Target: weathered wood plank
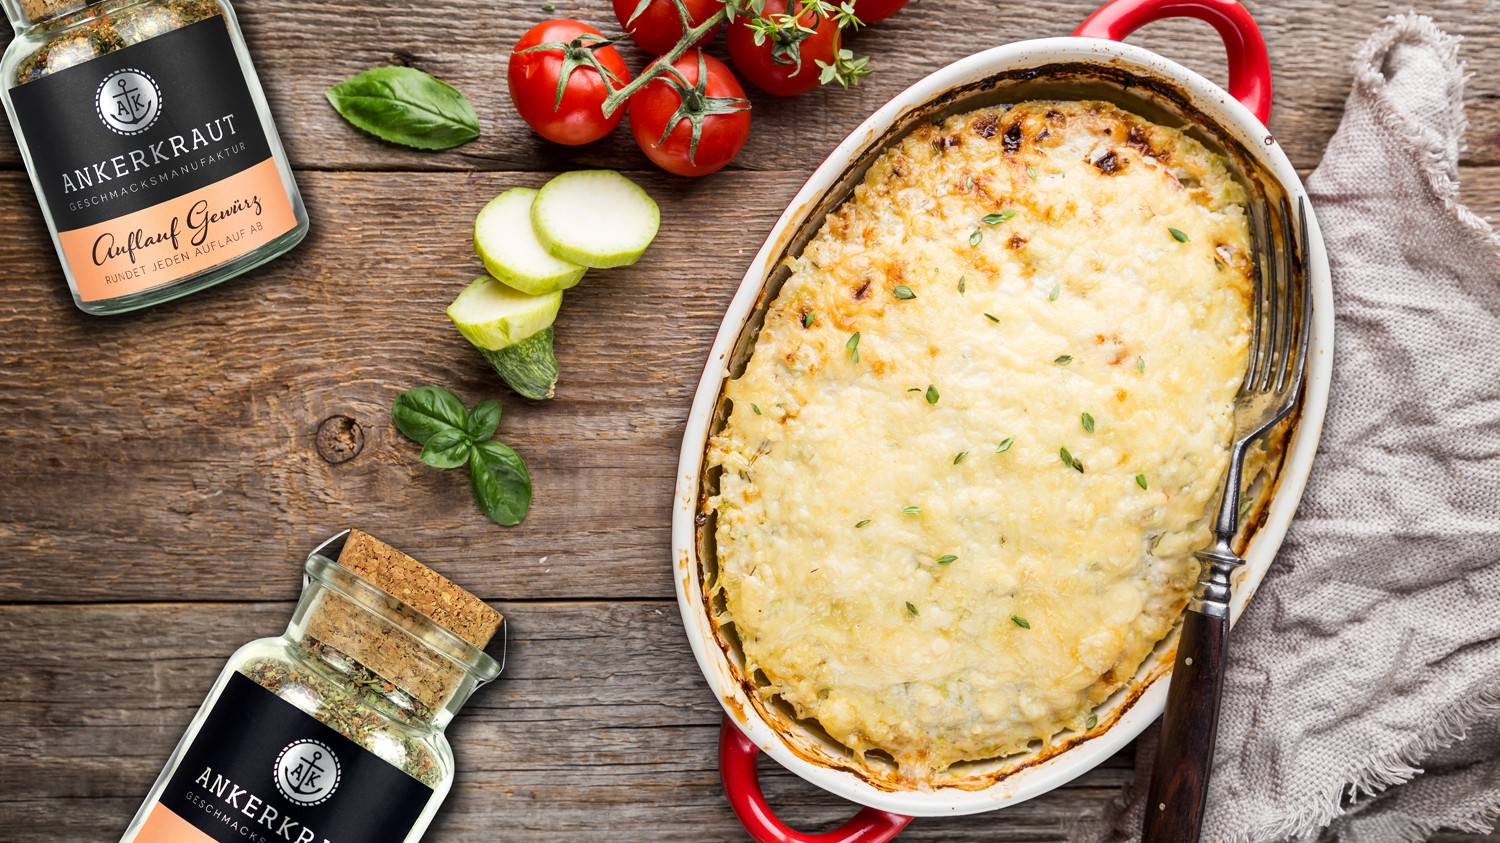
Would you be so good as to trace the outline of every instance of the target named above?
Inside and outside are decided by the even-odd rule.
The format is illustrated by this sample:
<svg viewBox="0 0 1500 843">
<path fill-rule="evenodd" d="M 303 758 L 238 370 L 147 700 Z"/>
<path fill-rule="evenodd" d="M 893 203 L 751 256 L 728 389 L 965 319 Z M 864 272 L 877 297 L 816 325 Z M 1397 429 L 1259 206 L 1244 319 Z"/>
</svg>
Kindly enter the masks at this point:
<svg viewBox="0 0 1500 843">
<path fill-rule="evenodd" d="M 672 594 L 668 549 L 671 497 L 683 421 L 716 325 L 746 264 L 802 178 L 793 174 L 726 173 L 712 185 L 643 174 L 665 212 L 663 236 L 637 266 L 593 274 L 568 295 L 557 333 L 563 377 L 557 400 L 531 403 L 509 393 L 449 325 L 442 308 L 479 271 L 467 234 L 474 212 L 494 193 L 516 183 L 539 183 L 544 174 L 303 174 L 316 229 L 300 250 L 244 280 L 136 315 L 100 320 L 74 311 L 29 200 L 0 207 L 0 338 L 0 450 L 0 536 L 9 552 L 0 572 L 0 601 L 287 599 L 295 593 L 299 560 L 322 536 L 356 524 L 438 564 L 484 596 L 502 598 L 668 597 Z M 528 459 L 538 490 L 532 515 L 517 529 L 494 527 L 474 509 L 463 474 L 428 469 L 388 422 L 389 403 L 399 391 L 428 382 L 450 386 L 470 401 L 505 396 L 501 435 Z M 320 457 L 316 431 L 333 416 L 353 419 L 364 435 L 363 451 L 344 463 Z M 1500 168 L 1465 170 L 1466 193 L 1485 214 L 1500 211 Z M 12 195 L 26 189 L 19 173 L 3 173 L 0 189 Z M 215 558 L 231 576 L 204 576 L 196 563 Z"/>
<path fill-rule="evenodd" d="M 540 142 L 513 113 L 506 89 L 505 68 L 510 48 L 529 26 L 549 16 L 577 17 L 612 32 L 619 29 L 603 0 L 567 0 L 547 14 L 538 2 L 510 2 L 486 6 L 460 0 L 382 2 L 378 9 L 356 0 L 305 3 L 241 0 L 236 4 L 295 164 L 305 168 L 549 170 L 593 164 L 632 169 L 648 167 L 623 128 L 608 140 L 575 150 Z M 864 117 L 905 87 L 945 64 L 995 44 L 1067 34 L 1099 4 L 1093 0 L 1053 0 L 998 6 L 988 0 L 924 0 L 894 18 L 856 36 L 856 48 L 873 56 L 879 70 L 855 91 L 827 90 L 788 100 L 756 94 L 754 134 L 736 168 L 804 170 L 818 161 Z M 1250 1 L 1272 53 L 1278 94 L 1273 126 L 1300 167 L 1314 165 L 1339 118 L 1349 88 L 1349 54 L 1385 16 L 1406 11 L 1411 4 L 1396 0 L 1351 4 L 1327 0 L 1277 4 Z M 473 100 L 482 118 L 484 137 L 457 151 L 434 155 L 389 147 L 353 131 L 326 105 L 322 93 L 330 84 L 373 66 L 391 63 L 414 64 L 455 84 Z M 1477 163 L 1500 161 L 1500 29 L 1493 25 L 1500 7 L 1496 0 L 1432 0 L 1421 7 L 1449 31 L 1465 36 L 1463 52 L 1474 74 L 1468 85 L 1470 127 L 1468 158 Z M 1139 35 L 1137 41 L 1223 84 L 1226 74 L 1222 49 L 1206 24 L 1166 21 Z M 0 165 L 16 166 L 16 153 L 8 129 L 0 131 Z M 638 71 L 647 58 L 630 45 L 627 62 Z"/>
<path fill-rule="evenodd" d="M 475 696 L 449 731 L 461 771 L 444 813 L 427 839 L 435 843 L 565 843 L 595 839 L 697 843 L 746 839 L 724 800 L 716 769 L 716 729 L 721 710 L 700 678 L 672 603 L 500 604 L 512 623 L 508 663 L 501 679 Z M 0 822 L 10 843 L 114 839 L 134 812 L 229 653 L 250 638 L 280 634 L 290 614 L 291 603 L 0 607 L 0 635 L 7 643 L 6 680 L 0 695 Z M 964 818 L 917 820 L 900 839 L 908 841 L 1063 841 L 1076 818 L 1099 812 L 1130 778 L 1133 750 L 1128 748 L 1092 772 L 1046 796 L 994 813 Z M 773 763 L 762 763 L 762 778 L 769 800 L 789 823 L 808 829 L 827 828 L 853 813 L 848 804 L 808 785 Z M 1451 837 L 1448 843 L 1500 838 Z"/>
<path fill-rule="evenodd" d="M 356 523 L 423 557 L 450 564 L 457 577 L 487 597 L 668 596 L 667 533 L 680 427 L 720 314 L 745 264 L 801 179 L 791 175 L 726 174 L 715 187 L 650 175 L 642 181 L 663 202 L 665 237 L 636 267 L 595 274 L 570 293 L 556 332 L 564 376 L 556 401 L 532 403 L 511 395 L 446 320 L 442 309 L 481 269 L 468 241 L 474 213 L 492 194 L 521 181 L 538 184 L 544 176 L 304 174 L 316 231 L 297 252 L 254 276 L 140 315 L 100 320 L 73 311 L 38 222 L 11 204 L 0 212 L 0 259 L 11 278 L 0 290 L 0 392 L 15 410 L 0 421 L 0 487 L 26 490 L 0 501 L 0 532 L 17 562 L 0 569 L 0 600 L 287 598 L 296 588 L 295 560 L 321 536 Z M 510 531 L 490 524 L 474 508 L 463 473 L 429 470 L 388 422 L 390 402 L 401 390 L 428 383 L 450 386 L 470 401 L 506 395 L 501 435 L 526 457 L 536 480 L 536 505 L 524 526 Z M 365 436 L 359 456 L 335 465 L 319 456 L 315 435 L 325 418 L 354 418 Z M 215 547 L 233 577 L 200 577 L 188 561 Z M 0 174 L 0 190 L 22 190 L 19 174 Z"/>
<path fill-rule="evenodd" d="M 744 839 L 723 798 L 716 767 L 716 730 L 721 710 L 703 683 L 684 639 L 674 603 L 502 605 L 512 623 L 509 663 L 500 681 L 479 693 L 450 730 L 461 772 L 445 813 L 429 841 L 511 841 L 643 840 L 695 842 Z M 59 821 L 65 821 L 67 839 L 111 840 L 125 827 L 228 654 L 251 637 L 279 634 L 289 616 L 291 604 L 0 607 L 0 633 L 8 643 L 7 682 L 0 692 L 0 816 L 10 843 L 41 843 L 58 839 Z M 1055 793 L 992 815 L 916 822 L 904 841 L 1062 840 L 1072 818 L 1100 809 L 1129 776 L 1130 751 Z M 768 796 L 788 821 L 811 829 L 845 818 L 853 809 L 769 763 L 761 766 Z"/>
</svg>

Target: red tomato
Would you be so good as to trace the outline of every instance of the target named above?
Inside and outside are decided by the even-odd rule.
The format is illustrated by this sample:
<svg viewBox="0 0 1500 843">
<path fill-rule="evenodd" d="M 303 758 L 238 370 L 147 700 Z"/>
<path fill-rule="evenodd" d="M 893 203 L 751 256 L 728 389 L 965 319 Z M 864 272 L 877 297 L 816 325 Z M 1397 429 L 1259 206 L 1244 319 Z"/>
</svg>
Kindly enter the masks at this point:
<svg viewBox="0 0 1500 843">
<path fill-rule="evenodd" d="M 516 45 L 509 60 L 508 81 L 511 97 L 518 112 L 531 127 L 546 139 L 568 145 L 586 144 L 605 136 L 616 127 L 624 115 L 620 109 L 607 119 L 600 108 L 610 91 L 627 83 L 631 77 L 624 61 L 612 46 L 595 47 L 606 40 L 598 30 L 579 21 L 561 19 L 546 21 L 529 30 Z M 616 81 L 610 82 L 601 76 L 596 64 L 613 75 Z"/>
<path fill-rule="evenodd" d="M 740 17 L 730 26 L 727 37 L 730 56 L 736 68 L 752 83 L 769 93 L 780 96 L 789 96 L 803 93 L 819 86 L 821 70 L 817 62 L 835 63 L 840 45 L 840 29 L 837 20 L 809 10 L 796 20 L 800 26 L 786 27 L 778 33 L 770 34 L 757 46 L 749 17 Z M 766 0 L 761 19 L 777 22 L 786 14 L 787 0 Z"/>
<path fill-rule="evenodd" d="M 700 176 L 720 170 L 739 154 L 748 136 L 751 118 L 744 91 L 730 69 L 721 61 L 700 51 L 690 51 L 672 65 L 686 83 L 669 74 L 654 79 L 630 98 L 630 126 L 639 146 L 654 163 L 671 173 L 687 176 Z"/>
<path fill-rule="evenodd" d="M 652 55 L 663 55 L 670 51 L 684 35 L 680 15 L 673 0 L 613 0 L 613 7 L 618 20 L 638 46 Z M 696 27 L 718 12 L 724 6 L 724 0 L 684 0 L 692 25 Z M 689 48 L 693 49 L 704 46 L 717 32 L 720 27 L 716 26 Z"/>
<path fill-rule="evenodd" d="M 903 8 L 910 0 L 854 0 L 854 13 L 863 24 L 875 23 L 887 19 Z"/>
</svg>

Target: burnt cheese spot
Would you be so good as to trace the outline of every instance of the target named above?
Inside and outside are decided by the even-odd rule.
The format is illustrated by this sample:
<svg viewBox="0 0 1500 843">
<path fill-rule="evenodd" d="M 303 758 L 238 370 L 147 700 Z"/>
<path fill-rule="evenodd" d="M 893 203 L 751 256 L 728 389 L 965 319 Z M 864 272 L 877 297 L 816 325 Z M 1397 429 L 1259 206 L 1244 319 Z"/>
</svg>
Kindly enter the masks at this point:
<svg viewBox="0 0 1500 843">
<path fill-rule="evenodd" d="M 1007 246 L 1012 250 L 1018 250 L 1024 247 L 1028 243 L 1027 239 L 1018 234 L 1013 234 L 1007 242 Z"/>
<path fill-rule="evenodd" d="M 1093 161 L 1093 165 L 1106 175 L 1112 175 L 1119 171 L 1122 167 L 1123 162 L 1119 159 L 1114 150 L 1110 150 L 1103 155 Z"/>
<path fill-rule="evenodd" d="M 867 298 L 869 294 L 869 290 L 872 282 L 867 279 L 853 292 L 853 298 L 856 300 L 863 300 Z"/>
<path fill-rule="evenodd" d="M 998 127 L 998 119 L 996 115 L 989 113 L 975 119 L 971 125 L 971 130 L 977 135 L 983 138 L 988 139 L 993 138 L 997 131 Z"/>
<path fill-rule="evenodd" d="M 1018 121 L 1010 126 L 1006 129 L 1002 138 L 1003 145 L 1003 149 L 1008 153 L 1017 151 L 1020 147 L 1023 137 L 1020 122 Z"/>
<path fill-rule="evenodd" d="M 1153 146 L 1146 129 L 1139 125 L 1130 125 L 1125 144 L 1140 151 L 1144 155 L 1165 162 L 1169 157 L 1169 153 L 1164 150 L 1160 150 Z"/>
</svg>

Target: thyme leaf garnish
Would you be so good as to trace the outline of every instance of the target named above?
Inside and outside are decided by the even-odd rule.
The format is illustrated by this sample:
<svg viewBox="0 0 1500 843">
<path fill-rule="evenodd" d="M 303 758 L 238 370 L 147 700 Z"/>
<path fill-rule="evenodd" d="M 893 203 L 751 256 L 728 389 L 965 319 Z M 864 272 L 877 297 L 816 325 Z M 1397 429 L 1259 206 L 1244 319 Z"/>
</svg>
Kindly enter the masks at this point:
<svg viewBox="0 0 1500 843">
<path fill-rule="evenodd" d="M 999 454 L 1008 451 L 1012 446 L 1014 442 L 1014 436 L 1010 437 L 1007 437 L 1000 442 L 996 449 L 995 453 Z"/>
<path fill-rule="evenodd" d="M 1082 426 L 1087 432 L 1091 434 L 1095 432 L 1095 419 L 1089 412 L 1083 412 L 1080 418 Z"/>
<path fill-rule="evenodd" d="M 910 287 L 906 285 L 897 285 L 892 291 L 894 297 L 899 300 L 908 300 L 916 298 L 916 294 L 912 291 Z"/>
<path fill-rule="evenodd" d="M 936 386 L 930 384 L 925 391 L 925 399 L 929 405 L 935 405 L 938 403 L 940 396 Z"/>
<path fill-rule="evenodd" d="M 1027 619 L 1018 615 L 1015 614 L 1011 615 L 1011 619 L 1016 626 L 1025 629 L 1031 629 L 1031 625 Z"/>
<path fill-rule="evenodd" d="M 1187 243 L 1190 239 L 1188 234 L 1178 229 L 1169 227 L 1169 232 L 1173 239 L 1180 243 Z"/>
<path fill-rule="evenodd" d="M 1134 479 L 1136 484 L 1143 490 L 1148 490 L 1148 482 L 1144 473 L 1137 473 Z"/>
</svg>

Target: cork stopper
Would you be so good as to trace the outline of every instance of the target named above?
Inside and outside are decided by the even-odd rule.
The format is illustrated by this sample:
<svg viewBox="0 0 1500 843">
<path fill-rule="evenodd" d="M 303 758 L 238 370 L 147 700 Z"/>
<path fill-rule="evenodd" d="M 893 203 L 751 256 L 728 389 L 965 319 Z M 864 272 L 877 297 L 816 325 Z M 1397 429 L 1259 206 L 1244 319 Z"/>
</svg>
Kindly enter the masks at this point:
<svg viewBox="0 0 1500 843">
<path fill-rule="evenodd" d="M 360 668 L 390 683 L 419 704 L 418 713 L 425 715 L 442 707 L 464 680 L 466 669 L 409 634 L 411 621 L 401 616 L 418 615 L 482 650 L 501 626 L 504 617 L 477 597 L 411 557 L 360 531 L 350 530 L 337 564 L 402 602 L 401 613 L 375 614 L 335 592 L 324 593 L 309 615 L 305 634 L 327 659 L 331 654 L 356 662 Z"/>
<path fill-rule="evenodd" d="M 503 615 L 469 592 L 415 559 L 361 531 L 351 529 L 339 558 L 339 564 L 390 594 L 439 625 L 482 650 L 500 627 Z"/>
</svg>

